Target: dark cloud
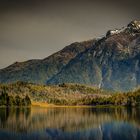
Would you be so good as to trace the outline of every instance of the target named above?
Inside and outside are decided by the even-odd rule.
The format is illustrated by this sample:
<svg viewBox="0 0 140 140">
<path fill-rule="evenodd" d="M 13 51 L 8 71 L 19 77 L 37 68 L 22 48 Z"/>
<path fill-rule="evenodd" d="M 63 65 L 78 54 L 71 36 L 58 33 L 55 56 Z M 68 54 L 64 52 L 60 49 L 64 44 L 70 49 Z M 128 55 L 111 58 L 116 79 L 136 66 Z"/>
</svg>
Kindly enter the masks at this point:
<svg viewBox="0 0 140 140">
<path fill-rule="evenodd" d="M 96 0 L 98 1 L 92 0 L 0 0 L 0 68 L 4 67 L 15 61 L 23 61 L 28 59 L 37 58 L 43 58 L 71 43 L 77 41 L 87 40 L 104 34 L 108 29 L 119 28 L 126 25 L 132 20 L 136 19 L 140 19 L 140 14 L 139 16 L 140 8 L 140 2 L 137 0 L 119 0 L 115 1 L 111 0 Z"/>
</svg>

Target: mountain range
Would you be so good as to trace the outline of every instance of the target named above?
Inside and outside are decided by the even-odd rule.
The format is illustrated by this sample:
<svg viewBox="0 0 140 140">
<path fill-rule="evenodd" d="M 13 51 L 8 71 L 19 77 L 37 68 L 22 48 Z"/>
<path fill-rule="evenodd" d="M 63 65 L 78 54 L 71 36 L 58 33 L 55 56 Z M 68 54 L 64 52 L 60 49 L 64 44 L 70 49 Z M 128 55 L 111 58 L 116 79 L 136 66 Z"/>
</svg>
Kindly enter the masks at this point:
<svg viewBox="0 0 140 140">
<path fill-rule="evenodd" d="M 130 22 L 127 26 L 120 29 L 110 30 L 102 37 L 82 42 L 75 42 L 59 51 L 44 59 L 40 60 L 31 60 L 24 62 L 17 62 L 5 68 L 0 70 L 0 83 L 9 83 L 19 81 L 32 82 L 32 83 L 52 85 L 56 84 L 69 83 L 77 83 L 84 84 L 92 86 L 97 86 L 101 88 L 117 91 L 128 91 L 134 89 L 140 85 L 140 21 L 133 20 L 135 21 Z"/>
</svg>

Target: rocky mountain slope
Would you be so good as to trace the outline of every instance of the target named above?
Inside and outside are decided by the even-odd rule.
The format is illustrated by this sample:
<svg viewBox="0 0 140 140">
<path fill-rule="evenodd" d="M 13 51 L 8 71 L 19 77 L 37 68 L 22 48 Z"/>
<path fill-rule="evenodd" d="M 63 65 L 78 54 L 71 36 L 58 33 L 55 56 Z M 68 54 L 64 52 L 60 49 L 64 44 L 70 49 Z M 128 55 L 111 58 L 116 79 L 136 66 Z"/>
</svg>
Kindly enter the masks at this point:
<svg viewBox="0 0 140 140">
<path fill-rule="evenodd" d="M 91 85 L 96 85 L 103 88 L 114 90 L 122 90 L 126 91 L 131 90 L 136 87 L 140 85 L 140 22 L 138 21 L 132 21 L 128 26 L 121 29 L 111 30 L 107 32 L 106 36 L 96 41 L 94 45 L 90 48 L 84 52 L 83 52 L 78 55 L 65 66 L 59 73 L 54 76 L 46 83 L 51 84 L 64 83 L 62 82 L 69 83 L 79 83 Z"/>
<path fill-rule="evenodd" d="M 91 47 L 95 41 L 96 40 L 88 40 L 90 41 L 85 41 L 80 43 L 76 42 L 70 45 L 65 47 L 65 48 L 58 52 L 42 60 L 31 60 L 24 62 L 16 62 L 6 68 L 0 70 L 0 83 L 9 83 L 19 81 L 24 81 L 36 83 L 41 84 L 45 84 L 47 80 L 57 73 L 72 59 L 78 54 L 82 52 Z"/>
<path fill-rule="evenodd" d="M 42 84 L 49 84 L 72 83 L 80 83 L 84 84 L 97 86 L 100 88 L 115 90 L 121 90 L 126 91 L 131 90 L 136 87 L 140 85 L 140 21 L 133 21 L 126 26 L 120 29 L 109 30 L 104 37 L 93 40 L 83 42 L 79 43 L 74 43 L 66 47 L 62 50 L 42 60 L 30 60 L 26 62 L 20 62 L 22 63 L 17 62 L 10 66 L 4 69 L 0 70 L 0 83 L 8 83 L 18 81 L 25 81 Z"/>
</svg>

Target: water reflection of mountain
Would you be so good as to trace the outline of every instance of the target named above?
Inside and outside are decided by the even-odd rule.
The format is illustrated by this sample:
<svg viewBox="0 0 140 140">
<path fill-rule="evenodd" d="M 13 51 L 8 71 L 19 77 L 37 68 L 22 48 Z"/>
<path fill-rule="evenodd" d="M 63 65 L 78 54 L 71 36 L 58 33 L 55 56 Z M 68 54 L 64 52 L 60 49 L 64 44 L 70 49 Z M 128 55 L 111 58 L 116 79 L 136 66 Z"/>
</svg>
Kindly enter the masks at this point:
<svg viewBox="0 0 140 140">
<path fill-rule="evenodd" d="M 132 125 L 126 122 L 127 123 L 121 122 L 112 122 L 110 123 L 106 123 L 96 128 L 88 129 L 89 130 L 78 131 L 70 133 L 68 132 L 64 132 L 60 130 L 52 129 L 47 129 L 46 132 L 46 138 L 49 139 L 66 140 L 64 139 L 71 140 L 104 140 L 139 140 L 140 136 L 140 129 L 136 128 Z"/>
<path fill-rule="evenodd" d="M 101 109 L 85 108 L 25 108 L 19 109 L 21 108 L 13 109 L 9 109 L 1 108 L 0 111 L 0 130 L 6 130 L 16 132 L 26 133 L 30 132 L 39 131 L 49 130 L 47 129 L 54 130 L 52 129 L 60 130 L 63 132 L 69 132 L 82 131 L 94 129 L 99 128 L 104 125 L 104 124 L 118 121 L 119 122 L 125 122 L 130 123 L 138 127 L 140 126 L 140 121 L 139 116 L 140 118 L 140 113 L 139 109 L 134 108 L 130 109 L 112 108 Z"/>
</svg>

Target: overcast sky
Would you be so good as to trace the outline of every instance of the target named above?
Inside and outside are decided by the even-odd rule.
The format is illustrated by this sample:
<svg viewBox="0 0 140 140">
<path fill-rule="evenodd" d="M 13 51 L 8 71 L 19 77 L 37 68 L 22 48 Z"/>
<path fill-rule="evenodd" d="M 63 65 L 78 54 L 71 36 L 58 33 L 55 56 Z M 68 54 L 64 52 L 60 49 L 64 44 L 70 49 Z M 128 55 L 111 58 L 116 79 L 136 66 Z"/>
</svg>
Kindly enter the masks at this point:
<svg viewBox="0 0 140 140">
<path fill-rule="evenodd" d="M 139 0 L 96 0 L 98 1 L 92 0 L 0 0 L 0 68 L 3 68 L 17 61 L 21 62 L 30 59 L 39 59 L 44 58 L 53 53 L 74 42 L 87 40 L 101 36 L 105 34 L 107 30 L 116 28 L 120 28 L 126 25 L 131 21 L 135 19 L 140 20 L 140 4 Z"/>
</svg>

